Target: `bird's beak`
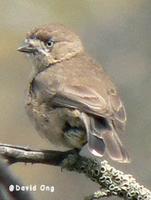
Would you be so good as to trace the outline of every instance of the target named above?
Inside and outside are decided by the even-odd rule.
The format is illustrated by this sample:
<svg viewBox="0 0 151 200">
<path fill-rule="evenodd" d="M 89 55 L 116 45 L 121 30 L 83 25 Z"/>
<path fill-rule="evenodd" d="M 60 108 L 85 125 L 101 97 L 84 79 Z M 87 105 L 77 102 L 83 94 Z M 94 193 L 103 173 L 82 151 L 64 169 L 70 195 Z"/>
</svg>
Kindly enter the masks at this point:
<svg viewBox="0 0 151 200">
<path fill-rule="evenodd" d="M 25 43 L 16 50 L 24 53 L 35 53 L 37 50 L 34 46 L 29 43 L 25 42 L 27 43 Z"/>
</svg>

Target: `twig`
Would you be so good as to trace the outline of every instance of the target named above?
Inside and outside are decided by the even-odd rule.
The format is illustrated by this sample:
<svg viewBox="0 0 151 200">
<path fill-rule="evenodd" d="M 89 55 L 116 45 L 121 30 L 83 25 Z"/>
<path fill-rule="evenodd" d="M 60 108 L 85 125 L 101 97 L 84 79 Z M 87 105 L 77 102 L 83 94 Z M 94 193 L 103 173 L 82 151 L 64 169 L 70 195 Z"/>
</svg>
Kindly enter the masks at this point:
<svg viewBox="0 0 151 200">
<path fill-rule="evenodd" d="M 75 171 L 79 173 L 83 173 L 93 181 L 99 184 L 101 190 L 96 192 L 91 196 L 84 198 L 88 200 L 97 199 L 109 196 L 118 196 L 124 199 L 135 200 L 151 200 L 151 192 L 143 186 L 136 182 L 132 175 L 125 174 L 122 172 L 109 165 L 107 161 L 101 161 L 96 159 L 88 158 L 80 156 L 76 150 L 73 150 L 65 152 L 54 151 L 38 150 L 33 150 L 29 148 L 4 144 L 0 144 L 0 155 L 7 159 L 11 163 L 21 162 L 28 163 L 39 163 L 51 165 L 60 166 L 70 171 Z"/>
<path fill-rule="evenodd" d="M 28 147 L 24 147 L 11 145 L 7 144 L 0 144 L 0 155 L 2 156 L 11 164 L 18 162 L 31 163 L 38 163 L 52 165 L 59 166 L 64 159 L 71 153 L 75 153 L 77 151 L 75 150 L 70 150 L 66 152 L 55 151 L 49 150 L 33 150 Z"/>
</svg>

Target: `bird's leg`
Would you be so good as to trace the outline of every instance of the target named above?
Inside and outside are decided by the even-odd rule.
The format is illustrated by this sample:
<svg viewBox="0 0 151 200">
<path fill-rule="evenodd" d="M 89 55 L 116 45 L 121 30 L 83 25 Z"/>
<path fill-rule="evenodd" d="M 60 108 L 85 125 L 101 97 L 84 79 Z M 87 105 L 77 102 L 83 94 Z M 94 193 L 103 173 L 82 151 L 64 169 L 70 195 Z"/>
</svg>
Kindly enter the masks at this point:
<svg viewBox="0 0 151 200">
<path fill-rule="evenodd" d="M 64 168 L 68 168 L 68 170 L 70 165 L 70 167 L 74 165 L 74 164 L 77 160 L 78 156 L 80 150 L 75 148 L 76 149 L 69 150 L 64 153 L 68 153 L 68 154 L 67 158 L 64 159 L 60 166 L 61 166 L 61 170 L 62 172 Z"/>
<path fill-rule="evenodd" d="M 69 109 L 66 113 L 65 119 L 66 119 L 64 127 L 64 138 L 68 145 L 72 148 L 76 148 L 81 149 L 81 148 L 87 141 L 87 137 L 85 128 L 83 122 L 80 118 L 80 112 L 76 110 L 69 111 Z"/>
</svg>

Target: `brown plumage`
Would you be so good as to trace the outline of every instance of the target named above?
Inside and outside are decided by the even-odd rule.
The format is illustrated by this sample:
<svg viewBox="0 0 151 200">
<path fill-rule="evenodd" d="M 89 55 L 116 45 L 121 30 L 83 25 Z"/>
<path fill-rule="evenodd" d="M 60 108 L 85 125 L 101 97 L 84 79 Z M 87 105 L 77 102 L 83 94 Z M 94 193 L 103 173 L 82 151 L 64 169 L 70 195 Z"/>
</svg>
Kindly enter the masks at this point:
<svg viewBox="0 0 151 200">
<path fill-rule="evenodd" d="M 101 66 L 97 64 L 87 55 L 79 38 L 76 34 L 61 25 L 52 24 L 50 25 L 35 29 L 26 35 L 25 46 L 19 48 L 19 51 L 26 52 L 32 59 L 34 63 L 35 72 L 29 86 L 28 97 L 26 107 L 28 113 L 31 119 L 33 120 L 38 131 L 53 143 L 71 148 L 81 148 L 86 144 L 88 144 L 89 149 L 95 156 L 103 156 L 106 151 L 110 158 L 119 162 L 129 162 L 129 157 L 120 140 L 118 135 L 125 129 L 126 115 L 124 107 L 117 91 L 114 85 Z"/>
</svg>

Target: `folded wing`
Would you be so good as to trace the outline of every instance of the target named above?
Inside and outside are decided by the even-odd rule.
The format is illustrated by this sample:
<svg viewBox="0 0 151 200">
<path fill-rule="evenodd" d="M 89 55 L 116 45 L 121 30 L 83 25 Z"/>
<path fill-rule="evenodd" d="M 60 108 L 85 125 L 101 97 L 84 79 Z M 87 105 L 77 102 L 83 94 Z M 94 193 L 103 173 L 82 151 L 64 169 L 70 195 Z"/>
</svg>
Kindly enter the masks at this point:
<svg viewBox="0 0 151 200">
<path fill-rule="evenodd" d="M 116 132 L 116 131 L 120 131 L 124 129 L 126 120 L 126 116 L 124 107 L 120 99 L 115 90 L 114 91 L 108 91 L 107 97 L 105 98 L 92 89 L 91 88 L 79 85 L 61 85 L 57 83 L 51 86 L 39 80 L 36 82 L 36 86 L 42 92 L 40 93 L 45 93 L 45 98 L 51 99 L 51 103 L 56 106 L 79 109 L 82 113 L 82 119 L 85 125 L 88 137 L 88 145 L 90 150 L 94 155 L 99 156 L 103 156 L 104 152 L 107 152 L 111 159 L 121 162 L 128 162 L 129 158 L 127 153 L 122 144 Z"/>
</svg>

